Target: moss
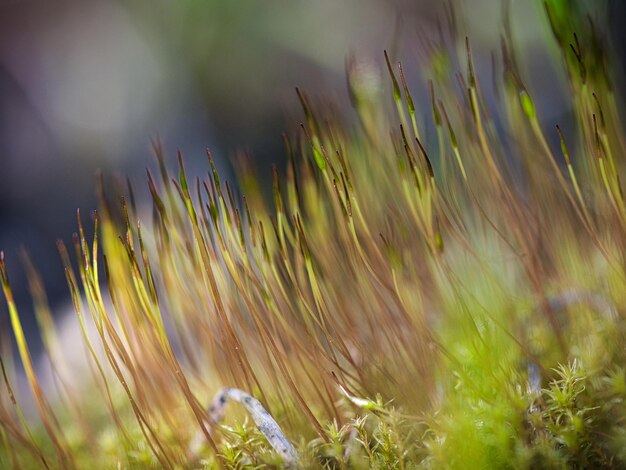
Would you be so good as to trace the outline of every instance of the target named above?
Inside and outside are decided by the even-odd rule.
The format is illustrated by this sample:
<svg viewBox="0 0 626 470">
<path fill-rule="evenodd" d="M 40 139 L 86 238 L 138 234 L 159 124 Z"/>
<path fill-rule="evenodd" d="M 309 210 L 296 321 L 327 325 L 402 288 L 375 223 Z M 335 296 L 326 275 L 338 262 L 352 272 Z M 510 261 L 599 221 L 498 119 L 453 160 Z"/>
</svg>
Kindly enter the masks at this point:
<svg viewBox="0 0 626 470">
<path fill-rule="evenodd" d="M 367 68 L 350 65 L 348 75 L 360 124 L 357 128 L 298 89 L 306 120 L 302 135 L 285 138 L 291 163 L 284 175 L 274 169 L 272 201 L 264 199 L 250 164 L 241 165 L 239 186 L 222 181 L 209 154 L 207 178 L 189 180 L 180 155 L 176 178 L 171 178 L 160 145 L 155 142 L 160 174 L 148 174 L 153 219 L 137 212 L 134 203 L 110 203 L 101 187 L 101 209 L 93 217 L 95 239 L 85 237 L 81 214 L 72 249 L 58 243 L 88 364 L 80 373 L 70 367 L 40 284 L 31 282 L 36 309 L 59 394 L 43 385 L 34 370 L 3 257 L 0 263 L 1 282 L 38 417 L 24 418 L 24 397 L 14 394 L 13 360 L 3 352 L 4 392 L 0 397 L 0 462 L 6 467 L 155 468 L 259 468 L 284 466 L 292 450 L 274 451 L 284 432 L 303 467 L 344 468 L 617 468 L 626 465 L 624 342 L 623 306 L 626 284 L 623 266 L 626 214 L 620 180 L 624 142 L 616 103 L 603 70 L 586 66 L 587 52 L 601 46 L 596 30 L 581 29 L 571 50 L 562 36 L 557 37 L 568 73 L 570 98 L 579 133 L 549 136 L 540 123 L 541 103 L 534 101 L 512 56 L 508 36 L 503 47 L 506 89 L 496 104 L 505 132 L 496 132 L 482 93 L 481 71 L 473 68 L 469 43 L 461 58 L 438 47 L 432 58 L 434 74 L 428 107 L 412 98 L 404 72 L 387 54 L 381 64 L 390 74 L 388 96 L 373 88 L 364 94 Z M 469 65 L 460 82 L 470 86 L 461 92 L 441 78 L 442 70 L 462 61 Z M 208 408 L 210 397 L 225 386 L 244 406 L 232 405 Z M 515 141 L 517 150 L 511 153 L 507 135 Z M 559 138 L 561 155 L 549 143 Z M 31 266 L 30 280 L 39 279 Z"/>
</svg>

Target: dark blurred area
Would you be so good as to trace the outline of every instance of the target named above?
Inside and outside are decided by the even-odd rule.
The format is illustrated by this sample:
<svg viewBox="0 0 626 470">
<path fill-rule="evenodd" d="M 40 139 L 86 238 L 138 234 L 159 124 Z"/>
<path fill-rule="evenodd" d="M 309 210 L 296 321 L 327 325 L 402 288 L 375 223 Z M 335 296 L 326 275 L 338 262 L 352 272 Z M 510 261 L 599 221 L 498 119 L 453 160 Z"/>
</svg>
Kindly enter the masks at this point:
<svg viewBox="0 0 626 470">
<path fill-rule="evenodd" d="M 418 79 L 419 55 L 415 53 L 420 37 L 436 33 L 444 2 L 425 0 L 385 1 L 359 0 L 299 2 L 239 0 L 235 2 L 179 0 L 86 2 L 80 1 L 0 1 L 0 249 L 5 251 L 16 298 L 28 330 L 34 323 L 26 282 L 17 250 L 25 245 L 42 274 L 53 309 L 67 303 L 67 286 L 54 241 L 58 238 L 68 241 L 76 228 L 75 209 L 87 214 L 98 205 L 95 196 L 95 171 L 129 176 L 138 193 L 145 193 L 144 170 L 154 164 L 149 141 L 158 134 L 173 161 L 176 149 L 183 151 L 189 168 L 205 169 L 205 149 L 210 147 L 223 172 L 230 172 L 228 157 L 239 149 L 250 151 L 260 169 L 283 159 L 281 132 L 295 128 L 301 118 L 293 87 L 297 85 L 315 95 L 325 95 L 348 105 L 344 72 L 345 57 L 349 52 L 381 66 L 383 49 L 396 50 Z M 516 38 L 532 69 L 557 74 L 544 48 L 549 34 L 540 1 L 512 2 L 511 15 Z M 503 1 L 492 0 L 455 2 L 460 24 L 488 64 L 490 50 L 498 50 Z M 585 3 L 601 12 L 609 12 L 611 39 L 620 53 L 626 50 L 622 22 L 626 9 L 622 1 Z M 545 83 L 540 98 L 550 103 L 554 117 L 568 112 L 558 83 Z M 0 301 L 0 326 L 8 325 L 5 303 Z"/>
</svg>

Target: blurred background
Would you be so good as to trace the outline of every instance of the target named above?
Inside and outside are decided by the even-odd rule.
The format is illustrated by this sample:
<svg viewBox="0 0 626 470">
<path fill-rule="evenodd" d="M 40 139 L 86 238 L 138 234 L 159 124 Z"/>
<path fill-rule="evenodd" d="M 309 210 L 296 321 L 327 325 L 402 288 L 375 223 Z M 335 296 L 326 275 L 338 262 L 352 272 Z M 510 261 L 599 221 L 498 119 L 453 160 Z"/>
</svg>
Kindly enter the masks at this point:
<svg viewBox="0 0 626 470">
<path fill-rule="evenodd" d="M 146 194 L 145 168 L 155 166 L 149 140 L 159 136 L 173 162 L 177 148 L 184 153 L 188 167 L 197 171 L 206 168 L 205 148 L 210 148 L 226 176 L 232 170 L 228 159 L 237 150 L 250 151 L 263 179 L 269 176 L 269 164 L 283 162 L 281 132 L 294 130 L 302 118 L 294 90 L 297 85 L 313 95 L 328 97 L 348 107 L 344 64 L 348 53 L 374 66 L 384 90 L 389 89 L 381 51 L 387 49 L 404 62 L 413 81 L 421 83 L 419 50 L 425 38 L 438 35 L 438 19 L 445 17 L 445 2 L 426 0 L 334 0 L 298 1 L 212 0 L 92 1 L 0 0 L 0 249 L 5 251 L 16 296 L 27 330 L 34 324 L 29 295 L 17 250 L 25 245 L 43 276 L 53 310 L 62 311 L 67 302 L 67 286 L 54 241 L 60 237 L 68 242 L 76 229 L 75 208 L 81 208 L 85 218 L 95 206 L 95 171 L 128 176 L 139 194 Z M 498 51 L 504 7 L 510 6 L 511 27 L 536 91 L 535 98 L 550 120 L 568 120 L 562 73 L 555 48 L 546 47 L 550 35 L 541 0 L 467 0 L 453 2 L 461 34 L 471 38 L 479 73 L 490 74 L 490 53 Z M 624 51 L 624 1 L 558 2 L 567 7 L 589 8 L 608 30 L 617 53 Z M 0 301 L 0 328 L 6 331 L 8 316 L 5 303 Z"/>
</svg>

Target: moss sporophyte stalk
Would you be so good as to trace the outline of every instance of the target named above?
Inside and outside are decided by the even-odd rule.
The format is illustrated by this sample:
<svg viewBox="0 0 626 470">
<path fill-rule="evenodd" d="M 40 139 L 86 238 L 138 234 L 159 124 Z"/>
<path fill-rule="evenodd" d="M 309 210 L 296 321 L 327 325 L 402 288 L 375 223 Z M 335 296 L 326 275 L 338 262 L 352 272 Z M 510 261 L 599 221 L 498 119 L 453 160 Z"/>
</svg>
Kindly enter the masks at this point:
<svg viewBox="0 0 626 470">
<path fill-rule="evenodd" d="M 117 199 L 100 184 L 100 208 L 90 218 L 78 213 L 78 229 L 70 246 L 57 242 L 73 306 L 87 368 L 79 374 L 70 366 L 34 260 L 24 255 L 36 316 L 53 379 L 44 384 L 31 355 L 9 279 L 10 268 L 0 256 L 0 276 L 17 354 L 6 341 L 0 357 L 3 390 L 0 396 L 0 460 L 2 468 L 232 468 L 265 467 L 340 468 L 622 468 L 626 466 L 625 276 L 626 208 L 622 187 L 626 144 L 610 69 L 610 54 L 592 21 L 565 13 L 560 2 L 549 1 L 545 9 L 567 78 L 566 91 L 575 125 L 549 122 L 506 33 L 492 71 L 477 67 L 469 38 L 458 40 L 451 19 L 429 49 L 425 97 L 410 88 L 415 79 L 392 53 L 381 51 L 378 65 L 347 60 L 348 91 L 358 118 L 352 121 L 297 89 L 305 120 L 298 134 L 285 136 L 287 168 L 273 170 L 271 198 L 265 198 L 249 162 L 241 163 L 235 184 L 222 180 L 209 153 L 205 177 L 189 178 L 181 154 L 175 173 L 158 140 L 153 143 L 159 169 L 146 175 L 152 213 L 138 210 L 131 195 Z M 24 372 L 31 396 L 16 393 L 19 370 Z M 495 86 L 495 99 L 485 99 L 485 86 Z"/>
</svg>

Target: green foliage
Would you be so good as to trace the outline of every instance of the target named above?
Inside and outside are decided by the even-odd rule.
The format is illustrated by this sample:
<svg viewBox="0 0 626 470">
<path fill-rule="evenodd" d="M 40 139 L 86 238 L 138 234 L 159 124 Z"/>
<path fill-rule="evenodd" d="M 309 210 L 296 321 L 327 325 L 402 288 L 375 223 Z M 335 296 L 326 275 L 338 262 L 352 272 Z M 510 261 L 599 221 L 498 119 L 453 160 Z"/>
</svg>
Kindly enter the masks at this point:
<svg viewBox="0 0 626 470">
<path fill-rule="evenodd" d="M 7 467 L 94 468 L 272 468 L 290 465 L 291 446 L 279 447 L 284 433 L 297 450 L 298 465 L 307 468 L 618 468 L 626 466 L 626 390 L 624 338 L 626 207 L 621 187 L 626 145 L 613 92 L 598 57 L 588 58 L 589 51 L 604 53 L 595 29 L 583 29 L 574 37 L 556 36 L 568 76 L 577 134 L 547 136 L 540 121 L 542 109 L 527 90 L 508 35 L 503 38 L 498 109 L 505 132 L 497 132 L 482 90 L 481 71 L 474 68 L 469 40 L 460 56 L 439 43 L 428 57 L 435 74 L 428 106 L 412 96 L 402 67 L 386 54 L 380 65 L 390 74 L 389 96 L 382 95 L 366 66 L 348 63 L 349 84 L 360 126 L 348 126 L 332 107 L 315 106 L 305 92 L 297 90 L 306 121 L 299 136 L 285 139 L 290 162 L 284 176 L 274 169 L 271 201 L 264 199 L 249 163 L 240 164 L 240 194 L 219 176 L 210 154 L 206 179 L 190 179 L 180 155 L 176 178 L 170 177 L 160 144 L 153 144 L 159 163 L 159 176 L 147 175 L 154 217 L 149 223 L 132 203 L 111 204 L 101 186 L 101 210 L 93 216 L 94 240 L 87 239 L 79 213 L 73 259 L 61 241 L 59 247 L 87 363 L 80 375 L 70 365 L 35 269 L 27 259 L 36 314 L 54 375 L 54 385 L 42 384 L 32 361 L 4 259 L 0 256 L 0 279 L 33 404 L 25 416 L 26 398 L 14 392 L 16 362 L 7 350 L 2 352 L 3 393 L 0 397 L 0 462 Z M 443 69 L 466 62 L 461 91 L 444 76 Z M 553 26 L 568 20 L 562 7 L 553 16 L 550 1 L 546 8 Z M 561 156 L 549 143 L 559 138 Z M 226 405 L 227 394 L 241 404 Z"/>
</svg>

